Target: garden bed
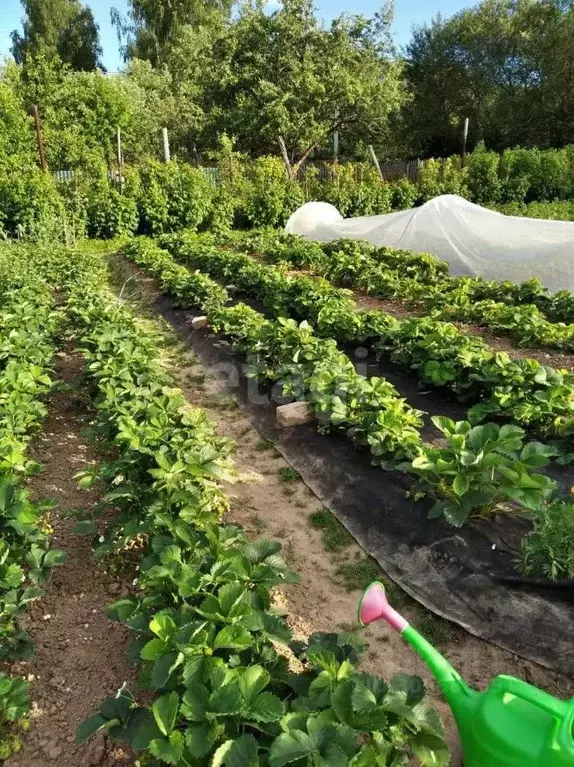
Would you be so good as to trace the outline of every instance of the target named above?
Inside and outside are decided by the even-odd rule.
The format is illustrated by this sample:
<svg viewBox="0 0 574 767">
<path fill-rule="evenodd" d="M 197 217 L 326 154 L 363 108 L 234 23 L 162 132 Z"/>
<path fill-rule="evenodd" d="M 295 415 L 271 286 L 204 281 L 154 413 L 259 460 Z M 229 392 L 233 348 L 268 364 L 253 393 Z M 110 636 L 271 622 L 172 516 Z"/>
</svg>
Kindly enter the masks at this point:
<svg viewBox="0 0 574 767">
<path fill-rule="evenodd" d="M 495 528 L 477 522 L 457 531 L 441 522 L 427 520 L 426 504 L 414 504 L 404 497 L 410 481 L 403 475 L 370 466 L 366 455 L 353 449 L 347 441 L 332 435 L 327 438 L 316 434 L 312 426 L 301 426 L 284 432 L 274 426 L 276 402 L 254 405 L 250 400 L 247 381 L 241 373 L 242 359 L 232 351 L 224 337 L 204 332 L 192 332 L 190 322 L 195 312 L 173 309 L 170 299 L 159 297 L 155 306 L 190 343 L 194 350 L 207 365 L 228 371 L 231 364 L 237 372 L 237 394 L 251 421 L 262 434 L 276 443 L 278 448 L 322 501 L 338 517 L 366 551 L 376 559 L 387 574 L 408 593 L 435 613 L 457 623 L 475 635 L 570 676 L 574 675 L 574 654 L 570 640 L 574 626 L 571 588 L 557 588 L 549 583 L 542 587 L 511 585 L 504 580 L 515 573 L 513 544 L 520 529 L 519 522 L 502 520 Z"/>
</svg>

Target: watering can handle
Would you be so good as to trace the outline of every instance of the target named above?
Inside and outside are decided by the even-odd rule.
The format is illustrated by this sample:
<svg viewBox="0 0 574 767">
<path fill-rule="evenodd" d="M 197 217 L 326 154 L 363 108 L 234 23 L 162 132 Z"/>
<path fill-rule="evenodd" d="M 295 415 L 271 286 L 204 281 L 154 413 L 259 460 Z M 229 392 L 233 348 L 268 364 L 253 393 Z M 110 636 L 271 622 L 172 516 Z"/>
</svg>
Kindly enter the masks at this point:
<svg viewBox="0 0 574 767">
<path fill-rule="evenodd" d="M 567 702 L 559 700 L 548 694 L 524 682 L 513 677 L 501 675 L 497 678 L 503 691 L 528 702 L 544 710 L 551 715 L 558 719 L 562 719 L 566 716 L 569 706 Z"/>
</svg>

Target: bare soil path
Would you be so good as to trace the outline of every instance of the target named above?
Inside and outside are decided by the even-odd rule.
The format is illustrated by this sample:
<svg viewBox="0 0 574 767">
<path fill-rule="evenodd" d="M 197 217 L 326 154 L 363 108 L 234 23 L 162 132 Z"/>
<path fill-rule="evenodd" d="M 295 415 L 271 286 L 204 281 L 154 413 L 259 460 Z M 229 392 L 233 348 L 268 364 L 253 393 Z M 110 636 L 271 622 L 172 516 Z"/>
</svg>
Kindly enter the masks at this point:
<svg viewBox="0 0 574 767">
<path fill-rule="evenodd" d="M 120 748 L 110 747 L 100 735 L 81 747 L 74 744 L 74 734 L 77 726 L 87 717 L 95 713 L 100 703 L 126 681 L 134 688 L 134 670 L 127 665 L 126 654 L 130 632 L 105 617 L 105 606 L 126 588 L 98 568 L 91 551 L 89 537 L 72 534 L 74 519 L 65 515 L 72 509 L 91 507 L 99 498 L 102 489 L 80 490 L 73 477 L 75 473 L 96 460 L 94 453 L 83 437 L 80 419 L 87 411 L 87 399 L 81 389 L 54 393 L 48 403 L 48 414 L 41 434 L 35 444 L 33 457 L 43 465 L 43 472 L 30 480 L 30 488 L 35 498 L 57 498 L 59 505 L 52 513 L 51 522 L 54 529 L 52 545 L 67 552 L 67 562 L 55 570 L 52 579 L 45 587 L 45 596 L 30 608 L 26 627 L 36 645 L 35 658 L 29 663 L 20 663 L 14 669 L 32 679 L 32 725 L 20 753 L 5 762 L 7 767 L 94 767 L 98 765 L 109 767 L 132 764 L 134 760 Z M 68 346 L 57 355 L 56 375 L 59 379 L 73 386 L 77 384 L 82 366 L 81 357 Z"/>
<path fill-rule="evenodd" d="M 152 281 L 123 259 L 113 258 L 114 280 L 118 292 L 125 285 L 124 298 L 128 298 L 134 310 L 163 331 L 168 357 L 175 358 L 173 368 L 178 384 L 191 404 L 205 408 L 220 434 L 234 440 L 237 447 L 234 458 L 241 480 L 225 488 L 232 500 L 230 519 L 241 524 L 253 537 L 269 537 L 282 541 L 285 560 L 301 576 L 301 583 L 283 588 L 276 598 L 288 613 L 288 620 L 295 635 L 302 638 L 316 631 L 357 631 L 356 614 L 359 595 L 358 583 L 378 575 L 353 538 L 330 550 L 325 544 L 322 532 L 311 524 L 310 515 L 320 509 L 320 501 L 303 482 L 290 474 L 287 462 L 251 425 L 232 394 L 175 334 L 173 329 L 154 312 L 153 305 L 160 294 Z M 495 675 L 503 673 L 519 676 L 561 697 L 574 696 L 574 681 L 476 638 L 454 625 L 440 622 L 416 603 L 406 597 L 403 612 L 417 625 L 441 638 L 441 648 L 470 684 L 483 689 Z M 460 746 L 453 719 L 426 667 L 398 636 L 377 623 L 361 632 L 369 647 L 362 668 L 388 679 L 400 671 L 421 675 L 427 684 L 432 702 L 440 711 L 446 724 L 455 767 L 461 764 Z"/>
</svg>

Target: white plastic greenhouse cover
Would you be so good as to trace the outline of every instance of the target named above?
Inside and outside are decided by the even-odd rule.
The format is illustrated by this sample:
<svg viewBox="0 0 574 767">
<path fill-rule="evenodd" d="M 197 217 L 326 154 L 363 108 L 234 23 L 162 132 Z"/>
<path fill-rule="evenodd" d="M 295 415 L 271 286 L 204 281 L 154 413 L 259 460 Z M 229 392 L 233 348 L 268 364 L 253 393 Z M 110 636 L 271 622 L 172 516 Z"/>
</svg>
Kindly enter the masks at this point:
<svg viewBox="0 0 574 767">
<path fill-rule="evenodd" d="M 509 280 L 518 283 L 537 276 L 550 291 L 567 290 L 574 291 L 574 223 L 508 216 L 483 208 L 455 195 L 444 195 L 434 198 L 420 207 L 385 215 L 344 219 L 333 205 L 320 202 L 310 202 L 299 208 L 289 219 L 284 231 L 314 240 L 329 241 L 340 238 L 363 239 L 374 245 L 380 245 L 432 254 L 449 262 L 451 274 L 477 276 L 494 280 Z"/>
</svg>

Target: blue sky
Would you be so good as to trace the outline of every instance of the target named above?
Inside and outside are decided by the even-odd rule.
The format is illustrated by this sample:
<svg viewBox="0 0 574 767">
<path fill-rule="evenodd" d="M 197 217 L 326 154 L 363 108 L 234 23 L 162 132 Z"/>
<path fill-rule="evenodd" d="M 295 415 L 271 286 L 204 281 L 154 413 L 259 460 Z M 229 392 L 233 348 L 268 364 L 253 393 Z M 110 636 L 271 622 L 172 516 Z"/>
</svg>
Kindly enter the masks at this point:
<svg viewBox="0 0 574 767">
<path fill-rule="evenodd" d="M 403 46 L 409 41 L 411 26 L 429 20 L 439 12 L 447 16 L 470 4 L 474 4 L 473 0 L 395 0 L 395 17 L 394 30 L 397 44 Z M 87 4 L 91 6 L 100 29 L 101 40 L 104 51 L 104 64 L 107 69 L 114 71 L 121 67 L 116 32 L 110 22 L 110 8 L 115 7 L 123 13 L 126 9 L 128 0 L 89 0 Z M 347 0 L 316 0 L 320 16 L 326 19 L 332 18 L 345 11 L 356 13 L 372 14 L 380 5 L 379 0 L 356 0 L 352 3 Z M 7 53 L 11 46 L 10 33 L 14 28 L 21 29 L 22 11 L 19 0 L 2 0 L 2 13 L 0 19 L 0 54 Z"/>
</svg>

